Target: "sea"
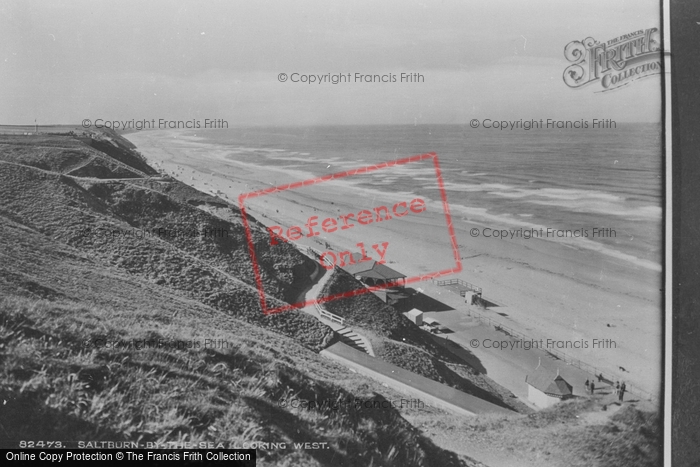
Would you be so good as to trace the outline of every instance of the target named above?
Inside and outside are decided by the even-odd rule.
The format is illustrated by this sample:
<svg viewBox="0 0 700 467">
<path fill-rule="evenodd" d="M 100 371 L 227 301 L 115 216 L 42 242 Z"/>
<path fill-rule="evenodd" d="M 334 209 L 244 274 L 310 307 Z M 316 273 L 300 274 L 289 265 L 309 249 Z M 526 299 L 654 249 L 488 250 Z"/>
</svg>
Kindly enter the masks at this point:
<svg viewBox="0 0 700 467">
<path fill-rule="evenodd" d="M 555 239 L 620 259 L 635 267 L 660 271 L 663 253 L 664 164 L 662 153 L 662 129 L 660 124 L 618 123 L 614 129 L 523 129 L 505 130 L 472 128 L 468 125 L 399 125 L 229 128 L 224 130 L 202 130 L 182 131 L 183 135 L 231 151 L 226 157 L 247 163 L 321 176 L 425 153 L 437 153 L 449 205 L 455 224 L 467 221 L 482 225 L 510 229 L 551 229 L 587 232 L 587 238 Z M 356 183 L 381 192 L 410 192 L 430 200 L 441 199 L 433 170 L 396 170 L 360 179 Z M 611 229 L 609 236 L 592 238 L 593 228 Z"/>
</svg>

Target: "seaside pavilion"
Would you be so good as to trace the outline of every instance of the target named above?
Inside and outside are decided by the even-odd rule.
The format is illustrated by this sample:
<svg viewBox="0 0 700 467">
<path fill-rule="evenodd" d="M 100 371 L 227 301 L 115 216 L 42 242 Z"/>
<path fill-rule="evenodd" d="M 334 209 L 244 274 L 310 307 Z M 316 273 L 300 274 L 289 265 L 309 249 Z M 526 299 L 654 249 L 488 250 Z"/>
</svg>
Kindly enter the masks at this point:
<svg viewBox="0 0 700 467">
<path fill-rule="evenodd" d="M 362 257 L 361 253 L 353 253 L 351 262 L 341 268 L 369 287 L 383 287 L 379 290 L 373 292 L 386 303 L 392 305 L 405 298 L 410 296 L 405 290 L 405 280 L 406 276 L 391 268 L 374 260 L 369 260 L 361 261 Z"/>
</svg>

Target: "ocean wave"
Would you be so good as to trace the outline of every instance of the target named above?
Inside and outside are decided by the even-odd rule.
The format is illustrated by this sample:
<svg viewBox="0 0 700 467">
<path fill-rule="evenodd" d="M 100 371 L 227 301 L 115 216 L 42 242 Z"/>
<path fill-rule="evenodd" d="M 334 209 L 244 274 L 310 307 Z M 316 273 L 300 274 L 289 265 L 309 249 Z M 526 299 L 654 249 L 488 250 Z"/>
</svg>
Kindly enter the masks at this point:
<svg viewBox="0 0 700 467">
<path fill-rule="evenodd" d="M 510 185 L 498 183 L 466 184 L 449 183 L 445 183 L 445 190 L 456 192 L 482 192 L 489 195 L 545 206 L 559 207 L 572 212 L 604 214 L 622 217 L 632 220 L 648 220 L 657 221 L 661 219 L 662 213 L 662 207 L 653 205 L 639 206 L 631 206 L 625 197 L 597 190 L 592 190 L 557 188 L 521 188 Z M 439 189 L 435 183 L 422 187 L 426 189 Z"/>
<path fill-rule="evenodd" d="M 570 211 L 587 213 L 613 215 L 614 216 L 622 217 L 629 220 L 640 220 L 661 221 L 663 211 L 661 206 L 653 206 L 649 205 L 636 207 L 620 204 L 582 200 L 567 203 L 560 201 L 540 201 L 532 200 L 531 203 L 547 206 L 563 207 Z"/>
<path fill-rule="evenodd" d="M 455 214 L 460 213 L 467 216 L 467 221 L 474 224 L 495 229 L 512 227 L 538 230 L 542 229 L 546 230 L 548 227 L 543 225 L 518 219 L 510 215 L 494 214 L 489 212 L 487 208 L 483 208 L 469 207 L 457 204 L 451 204 L 451 209 Z M 555 242 L 577 249 L 584 249 L 597 252 L 601 254 L 628 262 L 636 266 L 659 272 L 663 269 L 660 264 L 650 260 L 639 258 L 633 255 L 620 251 L 598 242 L 585 238 L 578 237 L 574 238 L 568 237 L 544 237 L 540 240 Z M 437 208 L 439 204 L 433 203 L 433 208 Z"/>
<path fill-rule="evenodd" d="M 623 197 L 599 191 L 591 190 L 572 189 L 550 188 L 531 189 L 511 188 L 508 193 L 502 192 L 489 192 L 489 194 L 511 197 L 538 197 L 559 200 L 569 200 L 571 201 L 591 199 L 615 202 L 624 201 Z"/>
</svg>

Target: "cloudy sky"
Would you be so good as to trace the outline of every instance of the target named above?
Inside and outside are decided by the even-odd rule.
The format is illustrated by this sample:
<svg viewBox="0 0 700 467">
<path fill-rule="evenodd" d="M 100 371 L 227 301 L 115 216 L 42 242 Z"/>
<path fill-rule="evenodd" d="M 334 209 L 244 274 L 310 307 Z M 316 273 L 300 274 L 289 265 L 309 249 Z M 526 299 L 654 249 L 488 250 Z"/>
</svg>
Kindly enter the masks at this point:
<svg viewBox="0 0 700 467">
<path fill-rule="evenodd" d="M 45 123 L 78 123 L 83 119 L 225 119 L 232 125 L 466 123 L 473 119 L 610 118 L 620 121 L 660 121 L 660 77 L 648 78 L 612 92 L 596 93 L 600 85 L 574 90 L 564 84 L 561 76 L 568 63 L 562 54 L 566 43 L 590 37 L 603 41 L 637 30 L 660 26 L 659 3 L 646 0 L 509 0 L 342 0 L 163 2 L 123 1 L 0 1 L 0 124 Z M 277 81 L 279 73 L 323 74 L 328 73 L 399 74 L 403 72 L 423 74 L 423 83 L 382 83 L 306 84 Z"/>
</svg>

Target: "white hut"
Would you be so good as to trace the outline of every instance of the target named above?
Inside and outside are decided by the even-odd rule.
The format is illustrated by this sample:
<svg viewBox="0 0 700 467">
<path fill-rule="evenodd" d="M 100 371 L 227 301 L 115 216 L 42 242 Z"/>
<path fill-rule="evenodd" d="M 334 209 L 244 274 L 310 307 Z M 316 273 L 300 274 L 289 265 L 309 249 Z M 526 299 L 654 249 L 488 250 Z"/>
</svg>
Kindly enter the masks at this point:
<svg viewBox="0 0 700 467">
<path fill-rule="evenodd" d="M 472 291 L 466 291 L 464 296 L 465 298 L 465 303 L 468 305 L 474 305 L 477 303 L 477 299 L 480 295 L 476 292 Z"/>
<path fill-rule="evenodd" d="M 532 374 L 526 376 L 526 381 L 528 385 L 528 400 L 539 407 L 544 408 L 549 407 L 565 399 L 572 397 L 572 386 L 561 377 L 558 373 L 554 374 L 548 371 L 542 367 L 538 367 Z"/>
<path fill-rule="evenodd" d="M 413 322 L 420 327 L 423 323 L 423 312 L 419 310 L 414 308 L 406 313 L 406 316 Z"/>
</svg>

